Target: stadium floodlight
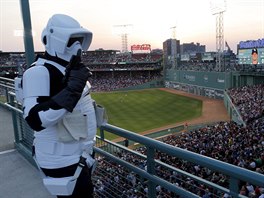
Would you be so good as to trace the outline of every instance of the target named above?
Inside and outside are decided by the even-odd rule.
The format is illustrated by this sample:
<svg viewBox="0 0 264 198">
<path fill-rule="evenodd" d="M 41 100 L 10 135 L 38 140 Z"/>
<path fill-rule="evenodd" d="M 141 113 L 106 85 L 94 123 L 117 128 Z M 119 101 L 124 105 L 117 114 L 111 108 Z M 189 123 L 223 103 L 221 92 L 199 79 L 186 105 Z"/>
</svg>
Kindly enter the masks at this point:
<svg viewBox="0 0 264 198">
<path fill-rule="evenodd" d="M 216 15 L 216 53 L 217 51 L 216 64 L 217 70 L 220 71 L 222 70 L 222 66 L 221 62 L 222 56 L 224 49 L 224 25 L 223 14 L 226 10 L 226 0 L 211 0 L 210 3 L 211 7 L 211 11 L 213 15 Z"/>
<path fill-rule="evenodd" d="M 214 15 L 219 13 L 227 11 L 226 10 L 226 0 L 212 0 L 210 1 L 211 11 L 213 15 Z"/>
<path fill-rule="evenodd" d="M 128 44 L 127 35 L 131 33 L 132 31 L 132 26 L 134 25 L 130 24 L 126 24 L 122 25 L 114 25 L 113 28 L 113 34 L 120 35 L 121 35 L 122 48 L 122 52 L 128 52 L 128 46 L 127 48 Z"/>
</svg>

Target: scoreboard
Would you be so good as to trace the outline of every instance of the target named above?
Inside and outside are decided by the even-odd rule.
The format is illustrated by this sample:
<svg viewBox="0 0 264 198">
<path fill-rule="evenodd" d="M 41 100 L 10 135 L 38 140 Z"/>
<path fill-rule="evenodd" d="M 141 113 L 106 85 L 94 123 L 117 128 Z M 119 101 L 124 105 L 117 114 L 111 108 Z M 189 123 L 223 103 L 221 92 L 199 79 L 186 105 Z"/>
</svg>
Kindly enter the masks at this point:
<svg viewBox="0 0 264 198">
<path fill-rule="evenodd" d="M 239 49 L 238 52 L 238 64 L 252 64 L 252 48 L 248 49 Z M 258 54 L 258 64 L 264 64 L 264 48 L 257 48 Z"/>
<path fill-rule="evenodd" d="M 257 56 L 255 53 L 254 58 L 258 60 L 258 63 L 256 64 L 264 64 L 264 38 L 256 40 L 239 41 L 238 55 L 238 64 L 253 64 L 252 61 L 252 49 L 255 48 L 257 49 Z"/>
<path fill-rule="evenodd" d="M 151 51 L 151 45 L 149 44 L 144 44 L 140 45 L 133 45 L 131 46 L 131 50 L 132 54 L 143 53 L 150 53 Z"/>
<path fill-rule="evenodd" d="M 209 52 L 206 52 L 202 54 L 202 61 L 213 61 L 214 59 L 214 58 L 213 54 Z"/>
</svg>

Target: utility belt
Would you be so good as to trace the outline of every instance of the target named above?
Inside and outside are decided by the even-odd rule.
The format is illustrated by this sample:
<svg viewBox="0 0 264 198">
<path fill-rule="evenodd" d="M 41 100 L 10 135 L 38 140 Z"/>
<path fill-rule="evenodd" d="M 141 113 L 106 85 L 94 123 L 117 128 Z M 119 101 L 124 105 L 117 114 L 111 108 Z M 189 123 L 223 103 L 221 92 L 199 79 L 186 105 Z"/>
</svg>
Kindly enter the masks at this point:
<svg viewBox="0 0 264 198">
<path fill-rule="evenodd" d="M 94 142 L 93 141 L 79 142 L 68 143 L 58 142 L 47 142 L 34 140 L 34 146 L 38 148 L 41 152 L 48 154 L 55 155 L 62 155 L 62 156 L 66 155 L 70 155 L 77 154 L 81 155 L 84 150 L 91 155 L 92 154 Z"/>
<path fill-rule="evenodd" d="M 82 147 L 80 143 L 79 142 L 73 143 L 52 142 L 41 142 L 35 141 L 35 147 L 39 148 L 37 149 L 44 153 L 54 155 L 66 155 L 81 154 L 82 152 Z"/>
</svg>

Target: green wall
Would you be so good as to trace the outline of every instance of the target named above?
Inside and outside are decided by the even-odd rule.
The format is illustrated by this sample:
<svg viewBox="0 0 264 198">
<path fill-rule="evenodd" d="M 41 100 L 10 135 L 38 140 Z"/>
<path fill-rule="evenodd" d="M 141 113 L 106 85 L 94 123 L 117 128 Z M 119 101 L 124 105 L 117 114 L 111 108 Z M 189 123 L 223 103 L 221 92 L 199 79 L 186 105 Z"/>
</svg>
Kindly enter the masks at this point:
<svg viewBox="0 0 264 198">
<path fill-rule="evenodd" d="M 162 88 L 164 87 L 164 83 L 163 79 L 158 79 L 160 80 L 154 80 L 140 85 L 128 87 L 129 88 L 124 88 L 118 89 L 119 91 L 128 90 L 142 89 L 155 88 Z"/>
<path fill-rule="evenodd" d="M 166 70 L 165 73 L 165 81 L 172 81 L 180 83 L 192 85 L 217 89 L 223 90 L 227 88 L 231 87 L 231 72 L 226 73 L 222 72 L 210 72 L 194 71 L 174 70 Z"/>
</svg>

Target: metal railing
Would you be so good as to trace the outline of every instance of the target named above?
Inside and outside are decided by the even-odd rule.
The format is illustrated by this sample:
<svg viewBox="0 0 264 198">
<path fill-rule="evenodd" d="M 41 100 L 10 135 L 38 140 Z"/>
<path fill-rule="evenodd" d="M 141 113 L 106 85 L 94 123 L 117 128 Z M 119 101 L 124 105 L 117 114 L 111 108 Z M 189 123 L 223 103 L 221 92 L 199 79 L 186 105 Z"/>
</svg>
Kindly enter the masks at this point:
<svg viewBox="0 0 264 198">
<path fill-rule="evenodd" d="M 9 96 L 8 92 L 10 91 L 15 92 L 14 81 L 15 80 L 3 77 L 0 77 L 0 97 L 2 97 L 1 99 L 3 100 L 2 103 L 5 102 L 10 103 L 11 101 L 9 97 Z"/>
<path fill-rule="evenodd" d="M 129 195 L 137 197 L 147 197 L 151 198 L 160 197 L 200 197 L 208 192 L 214 197 L 222 197 L 225 192 L 233 197 L 246 197 L 239 194 L 240 182 L 248 182 L 256 186 L 264 187 L 264 175 L 223 162 L 176 147 L 164 143 L 109 124 L 100 127 L 100 136 L 97 136 L 96 145 L 94 149 L 98 163 L 93 179 L 95 186 L 95 197 L 129 197 Z M 12 85 L 8 84 L 9 80 L 0 78 L 6 80 L 6 84 L 1 82 L 0 86 L 4 89 L 9 89 L 7 96 L 8 99 L 5 105 L 12 113 L 15 137 L 15 145 L 19 152 L 34 164 L 31 154 L 31 147 L 33 139 L 33 132 L 24 120 L 22 116 L 21 106 L 15 100 Z M 218 184 L 166 163 L 156 156 L 157 152 L 160 152 L 167 156 L 181 160 L 182 163 L 190 163 L 204 167 L 208 170 L 217 172 L 223 174 L 228 180 L 228 184 L 224 186 Z M 104 132 L 112 133 L 141 145 L 137 150 L 133 150 L 120 144 L 104 139 Z M 140 151 L 144 150 L 144 155 Z"/>
<path fill-rule="evenodd" d="M 246 124 L 243 119 L 240 113 L 237 109 L 237 108 L 233 103 L 230 97 L 227 92 L 228 91 L 224 91 L 224 102 L 225 106 L 230 114 L 231 119 L 237 123 L 242 124 L 244 126 L 246 126 Z"/>
</svg>

